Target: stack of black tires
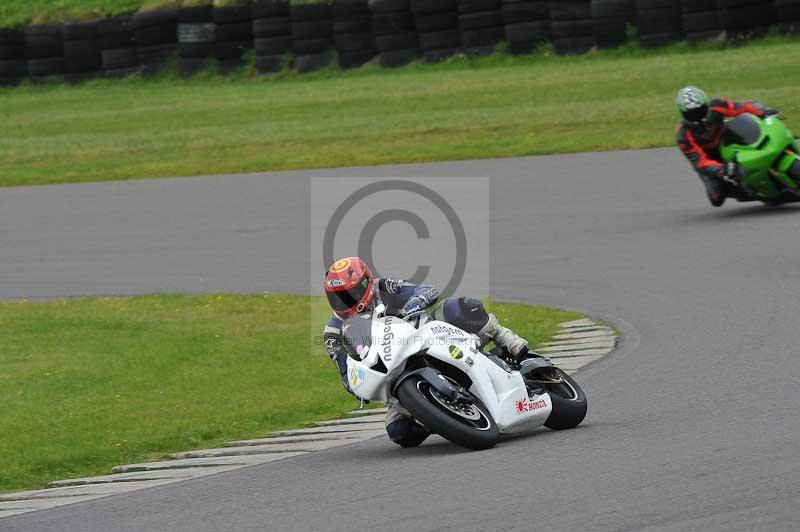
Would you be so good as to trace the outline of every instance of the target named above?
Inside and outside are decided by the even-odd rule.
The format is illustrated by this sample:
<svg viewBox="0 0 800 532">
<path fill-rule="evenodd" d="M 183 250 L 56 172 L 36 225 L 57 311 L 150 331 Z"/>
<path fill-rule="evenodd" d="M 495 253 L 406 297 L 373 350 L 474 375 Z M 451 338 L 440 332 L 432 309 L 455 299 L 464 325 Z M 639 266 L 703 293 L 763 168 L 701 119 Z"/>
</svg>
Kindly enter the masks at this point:
<svg viewBox="0 0 800 532">
<path fill-rule="evenodd" d="M 636 24 L 636 5 L 635 0 L 591 0 L 591 12 L 594 25 L 594 36 L 598 48 L 607 48 L 624 44 L 628 39 L 627 26 Z"/>
<path fill-rule="evenodd" d="M 720 20 L 718 8 L 718 0 L 682 0 L 682 26 L 686 41 L 692 44 L 704 41 L 714 40 L 719 38 L 724 37 L 725 31 Z"/>
<path fill-rule="evenodd" d="M 64 59 L 66 69 L 65 78 L 68 82 L 76 83 L 90 79 L 103 77 L 101 47 L 98 34 L 99 20 L 65 24 L 62 28 Z"/>
<path fill-rule="evenodd" d="M 11 86 L 15 85 L 28 76 L 27 65 L 25 59 L 25 41 L 23 32 L 19 30 L 5 29 L 0 29 L 0 86 Z"/>
<path fill-rule="evenodd" d="M 309 4 L 291 4 L 291 27 L 293 43 L 294 59 L 294 67 L 297 72 L 304 73 L 321 69 L 329 65 L 332 61 L 333 35 L 333 12 L 332 5 L 328 3 L 311 3 Z"/>
<path fill-rule="evenodd" d="M 338 57 L 340 67 L 346 69 L 359 67 L 373 59 L 378 54 L 372 30 L 372 19 L 367 0 L 336 0 L 333 6 L 333 41 Z"/>
<path fill-rule="evenodd" d="M 129 16 L 120 16 L 101 20 L 98 28 L 101 50 L 102 68 L 106 77 L 123 78 L 139 71 L 139 60 L 134 31 L 133 18 Z"/>
<path fill-rule="evenodd" d="M 789 33 L 800 33 L 800 0 L 775 0 L 774 6 L 775 10 L 776 22 L 783 31 Z"/>
<path fill-rule="evenodd" d="M 542 43 L 551 41 L 551 32 L 549 6 L 548 0 L 503 0 L 502 10 L 505 27 L 505 38 L 509 45 L 509 49 L 512 54 L 522 54 L 531 52 Z"/>
<path fill-rule="evenodd" d="M 410 0 L 368 0 L 373 19 L 373 30 L 380 64 L 385 67 L 396 67 L 405 65 L 412 61 L 421 58 L 422 54 L 414 18 L 410 8 Z"/>
<path fill-rule="evenodd" d="M 439 61 L 457 54 L 461 47 L 461 34 L 459 30 L 458 7 L 458 0 L 411 0 L 410 7 L 414 17 L 415 26 L 418 33 L 419 43 L 425 60 L 431 62 Z"/>
<path fill-rule="evenodd" d="M 582 54 L 587 52 L 595 46 L 594 25 L 592 18 L 592 11 L 591 0 L 550 0 L 550 14 L 553 43 L 556 52 L 560 54 Z"/>
<path fill-rule="evenodd" d="M 160 9 L 141 11 L 133 15 L 132 20 L 134 35 L 138 50 L 139 66 L 144 75 L 154 75 L 175 55 L 177 48 L 177 31 L 178 9 Z"/>
<path fill-rule="evenodd" d="M 636 0 L 636 15 L 640 46 L 647 48 L 667 45 L 683 40 L 682 15 L 680 2 L 673 0 Z"/>
<path fill-rule="evenodd" d="M 497 46 L 505 37 L 503 14 L 501 8 L 502 4 L 501 0 L 458 0 L 459 16 L 459 26 L 461 34 L 461 41 L 463 49 L 473 55 L 487 55 L 495 52 Z"/>
<path fill-rule="evenodd" d="M 213 19 L 215 26 L 216 43 L 214 56 L 218 61 L 218 69 L 221 74 L 228 74 L 244 65 L 244 56 L 248 51 L 253 49 L 253 16 L 250 4 L 240 4 L 227 7 L 216 7 L 213 12 Z"/>
<path fill-rule="evenodd" d="M 209 4 L 180 8 L 178 16 L 178 73 L 184 77 L 189 77 L 208 67 L 215 54 L 216 30 L 213 20 L 214 5 Z"/>
<path fill-rule="evenodd" d="M 747 38 L 766 34 L 768 27 L 773 23 L 774 12 L 772 3 L 762 0 L 718 0 L 720 15 L 720 20 L 727 33 L 729 39 Z"/>
<path fill-rule="evenodd" d="M 292 48 L 290 9 L 288 0 L 257 0 L 252 7 L 253 18 L 252 29 L 254 40 L 256 70 L 261 74 L 269 74 L 278 72 L 283 69 L 284 57 Z"/>
<path fill-rule="evenodd" d="M 24 31 L 25 51 L 28 72 L 33 82 L 43 82 L 57 76 L 63 76 L 65 69 L 63 53 L 62 27 L 57 25 L 27 26 Z"/>
</svg>

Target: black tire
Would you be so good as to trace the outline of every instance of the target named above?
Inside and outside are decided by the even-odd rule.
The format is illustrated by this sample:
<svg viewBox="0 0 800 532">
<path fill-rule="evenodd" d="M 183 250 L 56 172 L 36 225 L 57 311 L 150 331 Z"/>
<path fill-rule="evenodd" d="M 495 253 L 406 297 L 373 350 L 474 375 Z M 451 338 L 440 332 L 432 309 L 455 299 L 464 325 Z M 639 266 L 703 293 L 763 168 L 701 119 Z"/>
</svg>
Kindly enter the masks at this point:
<svg viewBox="0 0 800 532">
<path fill-rule="evenodd" d="M 685 40 L 690 44 L 695 44 L 703 42 L 716 41 L 720 41 L 725 40 L 726 34 L 723 30 L 719 29 L 715 30 L 700 32 L 687 32 L 685 35 Z"/>
<path fill-rule="evenodd" d="M 252 22 L 248 21 L 249 22 L 242 22 L 222 24 L 217 24 L 215 31 L 216 38 L 216 42 L 239 42 L 253 39 L 253 27 Z"/>
<path fill-rule="evenodd" d="M 333 5 L 333 18 L 342 18 L 358 16 L 370 16 L 370 11 L 368 5 L 367 0 L 336 0 Z"/>
<path fill-rule="evenodd" d="M 177 24 L 168 25 L 154 26 L 138 29 L 134 33 L 136 41 L 139 47 L 150 47 L 174 44 L 177 42 Z"/>
<path fill-rule="evenodd" d="M 292 41 L 291 37 L 270 37 L 272 38 L 255 39 L 254 42 L 256 54 L 258 56 L 266 56 L 281 55 L 292 49 Z"/>
<path fill-rule="evenodd" d="M 193 24 L 212 23 L 214 9 L 212 4 L 207 5 L 189 6 L 179 8 L 178 13 L 178 23 L 185 24 Z"/>
<path fill-rule="evenodd" d="M 253 41 L 249 40 L 244 41 L 234 42 L 218 42 L 215 46 L 214 57 L 221 62 L 231 63 L 226 66 L 220 65 L 220 72 L 223 68 L 227 68 L 238 61 L 238 65 L 231 70 L 234 70 L 241 65 L 241 58 L 248 50 L 252 49 Z"/>
<path fill-rule="evenodd" d="M 639 45 L 644 48 L 653 48 L 677 43 L 683 40 L 684 37 L 682 33 L 668 32 L 670 33 L 663 33 L 645 34 L 639 36 Z"/>
<path fill-rule="evenodd" d="M 594 26 L 593 21 L 589 19 L 590 20 L 580 20 L 553 22 L 551 26 L 552 35 L 554 39 L 583 38 L 590 38 L 594 39 Z"/>
<path fill-rule="evenodd" d="M 569 21 L 587 19 L 591 19 L 592 15 L 591 3 L 587 1 L 565 0 L 551 0 L 549 6 L 550 20 L 555 21 Z"/>
<path fill-rule="evenodd" d="M 332 47 L 332 43 L 330 39 L 304 39 L 302 40 L 293 40 L 292 49 L 297 55 L 317 55 L 325 52 Z"/>
<path fill-rule="evenodd" d="M 682 24 L 683 28 L 686 33 L 693 33 L 717 30 L 722 28 L 717 11 L 707 11 L 703 12 L 684 13 L 682 19 Z"/>
<path fill-rule="evenodd" d="M 666 9 L 650 9 L 637 12 L 637 25 L 640 34 L 673 33 L 680 33 L 682 30 L 682 19 L 680 10 L 677 8 L 668 8 Z"/>
<path fill-rule="evenodd" d="M 376 50 L 374 38 L 371 33 L 356 33 L 354 34 L 340 34 L 334 35 L 334 45 L 337 50 L 343 52 L 350 52 Z"/>
<path fill-rule="evenodd" d="M 635 0 L 592 0 L 591 5 L 592 19 L 611 18 L 620 18 L 628 22 L 635 22 L 636 4 Z"/>
<path fill-rule="evenodd" d="M 190 77 L 205 69 L 209 66 L 210 62 L 209 58 L 185 58 L 181 57 L 178 62 L 178 72 L 181 77 Z"/>
<path fill-rule="evenodd" d="M 63 57 L 53 57 L 51 58 L 46 58 L 32 59 L 28 60 L 27 65 L 28 70 L 31 76 L 40 78 L 60 75 L 65 72 L 65 67 Z"/>
<path fill-rule="evenodd" d="M 424 51 L 447 49 L 452 49 L 460 47 L 461 43 L 461 35 L 459 31 L 455 30 L 451 30 L 447 31 L 443 31 L 427 33 L 420 33 L 419 38 L 420 48 Z"/>
<path fill-rule="evenodd" d="M 284 55 L 266 55 L 264 56 L 256 56 L 255 63 L 256 69 L 259 74 L 266 74 L 276 73 L 283 70 L 283 63 Z"/>
<path fill-rule="evenodd" d="M 104 70 L 104 77 L 111 79 L 122 79 L 139 73 L 140 69 L 137 67 L 133 67 L 129 68 L 124 68 L 108 70 Z"/>
<path fill-rule="evenodd" d="M 253 18 L 251 6 L 246 4 L 224 7 L 218 7 L 213 10 L 213 21 L 218 24 L 234 24 L 245 23 L 250 24 Z"/>
<path fill-rule="evenodd" d="M 334 34 L 341 33 L 355 33 L 372 32 L 372 20 L 371 16 L 356 16 L 354 17 L 350 17 L 334 19 L 333 24 L 333 30 Z"/>
<path fill-rule="evenodd" d="M 457 0 L 410 0 L 410 10 L 417 15 L 431 14 L 457 10 L 458 4 Z"/>
<path fill-rule="evenodd" d="M 574 379 L 561 369 L 555 367 L 556 373 L 566 382 L 559 384 L 549 384 L 544 386 L 552 401 L 552 411 L 545 424 L 549 429 L 558 430 L 573 428 L 582 422 L 586 415 L 588 407 L 588 402 L 585 394 L 582 389 Z"/>
<path fill-rule="evenodd" d="M 397 50 L 381 52 L 378 56 L 381 66 L 391 68 L 404 66 L 411 62 L 421 58 L 421 49 L 408 49 L 406 50 Z"/>
<path fill-rule="evenodd" d="M 534 21 L 549 21 L 549 10 L 546 2 L 522 2 L 518 3 L 504 4 L 502 8 L 503 19 L 506 24 L 511 24 Z"/>
<path fill-rule="evenodd" d="M 216 44 L 212 42 L 203 42 L 201 43 L 183 43 L 179 44 L 178 51 L 181 58 L 197 59 L 204 58 L 208 58 L 213 56 Z"/>
<path fill-rule="evenodd" d="M 369 8 L 372 13 L 388 13 L 402 11 L 410 11 L 410 0 L 369 0 L 368 3 Z"/>
<path fill-rule="evenodd" d="M 447 48 L 431 50 L 425 50 L 423 53 L 423 60 L 428 63 L 434 63 L 444 61 L 448 59 L 461 52 L 460 46 L 456 48 Z"/>
<path fill-rule="evenodd" d="M 133 68 L 138 66 L 139 57 L 138 56 L 138 50 L 135 48 L 122 48 L 120 49 L 104 50 L 102 53 L 102 61 L 103 69 L 107 71 L 120 69 Z"/>
<path fill-rule="evenodd" d="M 416 48 L 420 47 L 418 35 L 412 32 L 404 33 L 381 35 L 376 37 L 375 41 L 377 49 L 383 52 L 397 50 L 402 50 Z"/>
<path fill-rule="evenodd" d="M 505 36 L 507 41 L 511 43 L 516 42 L 541 42 L 549 40 L 550 36 L 550 25 L 548 21 L 532 21 L 506 25 L 505 28 Z"/>
<path fill-rule="evenodd" d="M 60 26 L 46 25 L 48 26 L 29 26 L 24 29 L 25 41 L 25 51 L 27 59 L 46 59 L 63 55 L 63 42 L 60 30 Z"/>
<path fill-rule="evenodd" d="M 560 55 L 579 55 L 589 52 L 596 44 L 593 36 L 588 36 L 586 37 L 573 37 L 557 39 L 553 38 L 553 43 L 556 53 Z"/>
<path fill-rule="evenodd" d="M 627 23 L 621 19 L 594 19 L 594 37 L 599 48 L 607 48 L 617 46 L 624 43 L 628 40 L 627 31 Z"/>
<path fill-rule="evenodd" d="M 469 13 L 485 11 L 498 10 L 501 8 L 501 0 L 458 0 L 458 11 L 463 14 L 465 13 Z"/>
<path fill-rule="evenodd" d="M 421 33 L 426 33 L 450 30 L 455 30 L 459 29 L 458 16 L 456 12 L 449 12 L 445 13 L 439 13 L 422 15 L 418 15 L 415 20 L 416 26 L 416 30 Z"/>
<path fill-rule="evenodd" d="M 177 51 L 176 45 L 172 44 L 162 44 L 138 48 L 139 64 L 143 75 L 147 76 L 157 74 L 162 68 L 168 62 L 176 55 Z"/>
<path fill-rule="evenodd" d="M 21 30 L 17 30 L 0 28 L 0 46 L 9 45 L 24 45 L 25 39 L 24 34 Z"/>
<path fill-rule="evenodd" d="M 289 17 L 277 17 L 275 18 L 264 18 L 254 20 L 252 24 L 252 33 L 254 38 L 261 38 L 283 36 L 291 35 L 291 23 Z"/>
<path fill-rule="evenodd" d="M 459 16 L 459 26 L 462 31 L 469 31 L 502 26 L 504 23 L 502 13 L 499 11 L 488 11 L 486 12 L 480 12 L 470 13 Z"/>
<path fill-rule="evenodd" d="M 415 375 L 408 378 L 401 383 L 397 391 L 397 395 L 402 405 L 418 420 L 428 429 L 457 444 L 469 449 L 478 450 L 488 449 L 495 446 L 499 438 L 499 431 L 495 422 L 484 405 L 478 399 L 473 397 L 474 402 L 469 408 L 469 417 L 476 416 L 477 420 L 460 416 L 446 406 L 447 401 L 435 392 L 425 380 Z"/>
<path fill-rule="evenodd" d="M 297 55 L 294 60 L 294 67 L 297 72 L 301 74 L 311 72 L 322 69 L 330 65 L 332 61 L 333 55 L 330 50 L 328 50 L 320 53 L 304 55 Z"/>
<path fill-rule="evenodd" d="M 313 39 L 326 37 L 330 37 L 332 34 L 332 20 L 314 20 L 310 21 L 292 21 L 292 35 L 294 39 Z"/>
<path fill-rule="evenodd" d="M 281 17 L 289 17 L 290 11 L 289 0 L 255 0 L 252 6 L 252 14 L 254 19 L 262 18 Z"/>
<path fill-rule="evenodd" d="M 88 40 L 96 39 L 98 34 L 99 21 L 91 21 L 75 23 L 67 23 L 62 26 L 62 36 L 65 41 Z"/>
<path fill-rule="evenodd" d="M 378 35 L 400 33 L 415 31 L 414 16 L 409 12 L 396 12 L 398 13 L 380 14 L 373 16 L 372 22 L 373 34 Z"/>
<path fill-rule="evenodd" d="M 152 10 L 146 10 L 135 13 L 132 17 L 133 26 L 135 30 L 153 27 L 170 26 L 174 27 L 177 23 L 178 15 L 178 9 L 156 9 Z"/>
<path fill-rule="evenodd" d="M 357 68 L 373 60 L 376 56 L 377 52 L 373 50 L 367 51 L 343 52 L 338 54 L 338 61 L 341 68 L 348 69 Z"/>
<path fill-rule="evenodd" d="M 178 42 L 182 44 L 187 43 L 191 44 L 202 43 L 211 43 L 216 41 L 216 26 L 212 23 L 182 23 L 178 25 Z"/>
<path fill-rule="evenodd" d="M 326 3 L 312 3 L 300 4 L 292 3 L 290 6 L 290 16 L 293 22 L 303 21 L 304 22 L 310 21 L 331 20 L 333 13 L 331 5 Z"/>
<path fill-rule="evenodd" d="M 505 36 L 503 26 L 492 28 L 487 28 L 471 31 L 461 31 L 461 37 L 462 45 L 466 48 L 479 48 L 492 46 L 497 44 L 503 40 Z"/>
<path fill-rule="evenodd" d="M 28 73 L 26 61 L 22 59 L 12 60 L 4 60 L 0 59 L 0 77 L 8 79 L 25 77 Z"/>
<path fill-rule="evenodd" d="M 718 4 L 717 0 L 681 0 L 682 11 L 685 13 L 716 11 L 718 8 Z"/>
<path fill-rule="evenodd" d="M 25 59 L 25 50 L 24 45 L 10 44 L 5 44 L 7 45 L 0 44 L 0 60 L 4 60 Z"/>
</svg>

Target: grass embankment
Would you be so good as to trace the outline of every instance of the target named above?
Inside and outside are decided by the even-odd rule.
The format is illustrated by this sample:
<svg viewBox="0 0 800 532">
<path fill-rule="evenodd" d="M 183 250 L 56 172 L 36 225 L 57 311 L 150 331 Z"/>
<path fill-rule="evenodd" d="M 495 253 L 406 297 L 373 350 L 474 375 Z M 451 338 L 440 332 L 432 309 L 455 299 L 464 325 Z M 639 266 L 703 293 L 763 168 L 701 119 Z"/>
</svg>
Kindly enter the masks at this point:
<svg viewBox="0 0 800 532">
<path fill-rule="evenodd" d="M 368 67 L 354 72 L 323 72 L 299 76 L 288 74 L 269 80 L 253 78 L 245 71 L 229 79 L 207 75 L 184 82 L 168 74 L 153 80 L 96 81 L 80 86 L 31 86 L 0 91 L 3 132 L 0 136 L 0 186 L 106 180 L 496 157 L 673 145 L 677 116 L 673 102 L 677 88 L 692 82 L 713 93 L 761 100 L 789 115 L 789 125 L 800 125 L 798 100 L 800 40 L 774 37 L 739 48 L 694 50 L 680 44 L 663 51 L 615 50 L 578 57 L 556 57 L 546 52 L 524 57 L 499 56 L 390 70 Z"/>
<path fill-rule="evenodd" d="M 0 492 L 40 487 L 55 479 L 106 473 L 113 465 L 160 458 L 166 453 L 213 446 L 230 439 L 262 436 L 270 431 L 334 417 L 358 406 L 357 402 L 342 390 L 336 371 L 323 349 L 312 337 L 321 332 L 323 322 L 311 328 L 310 315 L 325 315 L 323 299 L 282 296 L 211 295 L 207 296 L 147 296 L 128 298 L 91 298 L 46 302 L 0 302 L 0 406 Z M 550 337 L 558 322 L 577 318 L 577 314 L 521 305 L 492 303 L 490 307 L 505 321 L 536 343 Z"/>
</svg>

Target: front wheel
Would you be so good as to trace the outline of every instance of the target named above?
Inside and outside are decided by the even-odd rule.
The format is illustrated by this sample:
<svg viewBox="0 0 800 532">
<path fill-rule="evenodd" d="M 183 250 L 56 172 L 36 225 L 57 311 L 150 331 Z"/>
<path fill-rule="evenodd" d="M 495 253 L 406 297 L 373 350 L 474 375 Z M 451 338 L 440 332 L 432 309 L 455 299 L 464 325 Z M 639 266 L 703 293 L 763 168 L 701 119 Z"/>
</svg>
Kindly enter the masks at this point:
<svg viewBox="0 0 800 532">
<path fill-rule="evenodd" d="M 543 377 L 543 386 L 550 396 L 552 403 L 552 411 L 545 424 L 549 429 L 558 430 L 573 428 L 580 424 L 586 416 L 588 405 L 587 397 L 576 381 L 560 368 L 554 367 L 548 373 L 546 381 Z"/>
<path fill-rule="evenodd" d="M 457 444 L 470 449 L 477 450 L 488 449 L 495 445 L 499 437 L 499 431 L 495 422 L 482 402 L 470 394 L 470 400 L 453 401 L 441 394 L 423 378 L 415 375 L 408 378 L 401 383 L 397 391 L 397 396 L 403 406 L 428 429 Z"/>
</svg>

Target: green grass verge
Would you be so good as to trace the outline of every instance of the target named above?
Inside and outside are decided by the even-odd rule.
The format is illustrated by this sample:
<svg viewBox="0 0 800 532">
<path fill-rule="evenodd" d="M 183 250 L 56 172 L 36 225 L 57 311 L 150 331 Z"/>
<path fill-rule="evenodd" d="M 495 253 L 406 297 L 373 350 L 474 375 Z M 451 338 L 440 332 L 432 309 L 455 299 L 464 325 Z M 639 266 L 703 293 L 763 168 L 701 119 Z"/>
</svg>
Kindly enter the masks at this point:
<svg viewBox="0 0 800 532">
<path fill-rule="evenodd" d="M 323 323 L 310 324 L 310 315 L 325 315 L 323 299 L 285 296 L 209 295 L 205 296 L 147 296 L 128 298 L 86 298 L 44 302 L 0 302 L 0 405 L 0 457 L 0 492 L 42 487 L 47 481 L 109 472 L 113 465 L 161 458 L 166 453 L 218 445 L 229 439 L 262 436 L 271 431 L 340 415 L 358 406 L 356 401 L 342 390 L 337 373 L 322 347 L 311 339 L 322 331 Z M 578 314 L 522 305 L 491 303 L 490 307 L 507 323 L 536 343 L 550 337 L 558 322 L 579 318 Z"/>
<path fill-rule="evenodd" d="M 166 73 L 159 78 L 91 82 L 81 86 L 30 86 L 0 91 L 4 131 L 0 139 L 0 186 L 54 183 L 449 160 L 650 147 L 674 145 L 674 133 L 678 120 L 673 101 L 677 89 L 688 83 L 698 84 L 710 92 L 740 99 L 756 98 L 787 113 L 789 127 L 800 125 L 798 98 L 800 39 L 772 37 L 742 47 L 707 46 L 698 50 L 680 44 L 658 52 L 627 48 L 575 57 L 555 57 L 547 50 L 524 58 L 502 55 L 478 59 L 461 58 L 439 65 L 415 65 L 393 71 L 370 66 L 352 72 L 326 71 L 300 76 L 285 73 L 273 79 L 256 78 L 246 69 L 227 79 L 206 73 L 186 82 Z"/>
</svg>

